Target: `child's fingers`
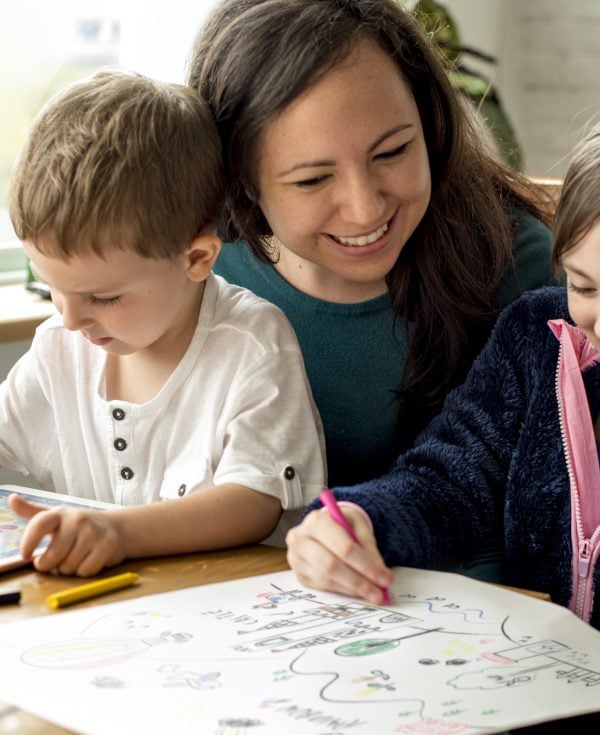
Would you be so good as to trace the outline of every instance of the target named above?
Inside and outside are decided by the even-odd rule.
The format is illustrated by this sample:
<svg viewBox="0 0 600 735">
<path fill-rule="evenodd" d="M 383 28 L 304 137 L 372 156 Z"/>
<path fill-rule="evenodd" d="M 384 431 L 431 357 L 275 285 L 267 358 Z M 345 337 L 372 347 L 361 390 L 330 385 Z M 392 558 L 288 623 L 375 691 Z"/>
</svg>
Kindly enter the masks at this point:
<svg viewBox="0 0 600 735">
<path fill-rule="evenodd" d="M 378 605 L 383 601 L 383 593 L 381 589 L 392 581 L 392 573 L 384 566 L 374 541 L 366 538 L 367 547 L 355 543 L 341 526 L 331 519 L 326 511 L 314 511 L 299 526 L 289 532 L 287 537 L 288 551 L 288 561 L 302 583 L 308 586 L 360 597 Z"/>
<path fill-rule="evenodd" d="M 355 571 L 342 560 L 314 540 L 306 540 L 299 552 L 292 543 L 288 548 L 288 561 L 302 584 L 306 586 L 343 594 L 364 599 L 374 604 L 379 604 L 384 600 L 380 589 Z"/>
<path fill-rule="evenodd" d="M 91 517 L 80 524 L 73 546 L 58 568 L 59 572 L 66 575 L 75 575 L 85 577 L 97 574 L 105 567 L 114 565 L 122 561 L 124 557 L 124 553 L 118 542 L 118 538 L 110 526 L 100 522 L 101 518 Z"/>
<path fill-rule="evenodd" d="M 50 510 L 46 509 L 42 512 L 38 512 L 32 517 L 31 517 L 24 530 L 20 545 L 20 552 L 24 559 L 31 559 L 35 550 L 46 535 L 52 535 L 56 533 L 61 524 L 61 514 L 55 510 Z"/>
<path fill-rule="evenodd" d="M 51 572 L 56 570 L 61 571 L 61 567 L 68 558 L 76 542 L 76 536 L 72 533 L 59 522 L 58 526 L 53 530 L 46 531 L 52 535 L 51 541 L 41 554 L 35 557 L 34 561 L 34 565 L 37 570 L 41 572 Z M 35 536 L 39 542 L 44 534 L 40 534 Z"/>
<path fill-rule="evenodd" d="M 385 586 L 392 581 L 392 573 L 385 565 L 377 547 L 374 535 L 362 516 L 348 508 L 343 508 L 343 512 L 350 522 L 360 543 L 356 543 L 340 525 L 332 519 L 326 509 L 322 509 L 309 514 L 299 528 L 303 528 L 306 535 L 315 539 L 356 572 L 378 586 Z"/>
<path fill-rule="evenodd" d="M 47 549 L 48 563 L 54 563 L 61 574 L 85 577 L 95 575 L 105 567 L 120 563 L 125 557 L 125 549 L 123 541 L 108 513 L 92 510 L 71 509 L 63 509 L 61 528 Z"/>
<path fill-rule="evenodd" d="M 8 503 L 11 509 L 18 515 L 28 520 L 43 511 L 48 510 L 48 506 L 33 503 L 16 493 L 9 496 Z"/>
<path fill-rule="evenodd" d="M 69 576 L 91 576 L 99 572 L 103 567 L 103 563 L 91 560 L 93 550 L 85 545 L 78 539 L 65 557 L 61 561 L 57 568 L 61 574 Z"/>
<path fill-rule="evenodd" d="M 72 574 L 93 544 L 87 526 L 86 512 L 65 507 L 57 507 L 38 514 L 29 520 L 23 536 L 21 549 L 22 555 L 27 552 L 31 555 L 44 536 L 51 535 L 51 541 L 44 551 L 36 558 L 34 563 L 37 570 L 43 572 L 48 572 L 56 569 L 62 573 Z"/>
<path fill-rule="evenodd" d="M 64 522 L 65 508 L 59 507 L 50 509 L 46 506 L 30 502 L 17 494 L 9 496 L 9 503 L 12 510 L 20 516 L 28 520 L 20 545 L 20 552 L 24 559 L 31 559 L 35 550 L 45 536 L 52 535 L 53 539 L 45 551 L 35 559 L 35 567 L 40 571 L 52 571 L 68 553 L 74 539 L 68 537 L 67 531 L 68 527 Z"/>
<path fill-rule="evenodd" d="M 68 573 L 83 577 L 89 577 L 97 574 L 106 567 L 113 566 L 121 562 L 124 558 L 124 554 L 118 552 L 110 544 L 99 544 L 88 550 L 86 556 L 81 558 L 75 569 Z M 62 566 L 60 572 L 63 573 Z"/>
</svg>

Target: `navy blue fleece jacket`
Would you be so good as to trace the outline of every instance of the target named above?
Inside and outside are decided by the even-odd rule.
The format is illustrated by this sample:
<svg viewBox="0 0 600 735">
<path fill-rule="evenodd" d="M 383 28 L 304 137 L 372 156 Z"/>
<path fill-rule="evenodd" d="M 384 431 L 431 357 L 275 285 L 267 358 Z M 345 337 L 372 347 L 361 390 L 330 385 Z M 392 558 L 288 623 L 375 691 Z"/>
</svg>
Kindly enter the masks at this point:
<svg viewBox="0 0 600 735">
<path fill-rule="evenodd" d="M 483 546 L 493 530 L 503 529 L 506 583 L 549 592 L 554 602 L 568 606 L 572 587 L 572 548 L 570 528 L 570 486 L 560 432 L 555 383 L 559 343 L 547 325 L 549 319 L 563 318 L 569 321 L 565 289 L 547 288 L 525 294 L 502 313 L 486 347 L 475 362 L 464 385 L 449 393 L 442 411 L 416 441 L 415 447 L 397 459 L 390 474 L 352 487 L 335 487 L 335 497 L 360 504 L 369 514 L 374 524 L 377 542 L 387 564 L 440 569 Z M 600 364 L 585 370 L 584 379 L 593 421 L 600 414 Z M 600 595 L 596 594 L 590 623 L 600 629 Z M 600 586 L 600 563 L 594 571 L 595 590 Z"/>
</svg>

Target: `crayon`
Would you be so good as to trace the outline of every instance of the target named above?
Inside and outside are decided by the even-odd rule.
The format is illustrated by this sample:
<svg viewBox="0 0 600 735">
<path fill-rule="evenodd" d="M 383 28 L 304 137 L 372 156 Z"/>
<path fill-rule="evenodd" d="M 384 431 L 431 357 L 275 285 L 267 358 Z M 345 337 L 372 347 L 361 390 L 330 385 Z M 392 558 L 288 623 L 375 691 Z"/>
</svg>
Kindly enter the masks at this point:
<svg viewBox="0 0 600 735">
<path fill-rule="evenodd" d="M 331 490 L 326 489 L 321 492 L 319 498 L 326 508 L 332 519 L 340 525 L 345 530 L 355 543 L 361 545 L 351 525 L 341 511 Z M 384 596 L 384 604 L 388 605 L 391 604 L 391 599 L 387 588 L 381 588 Z"/>
<path fill-rule="evenodd" d="M 20 591 L 9 591 L 11 592 L 0 593 L 0 605 L 5 605 L 16 604 L 20 602 L 21 596 Z"/>
<path fill-rule="evenodd" d="M 59 592 L 49 595 L 46 600 L 49 607 L 56 609 L 70 605 L 84 600 L 91 599 L 109 592 L 133 585 L 138 580 L 139 574 L 128 572 L 122 574 L 91 582 Z"/>
</svg>

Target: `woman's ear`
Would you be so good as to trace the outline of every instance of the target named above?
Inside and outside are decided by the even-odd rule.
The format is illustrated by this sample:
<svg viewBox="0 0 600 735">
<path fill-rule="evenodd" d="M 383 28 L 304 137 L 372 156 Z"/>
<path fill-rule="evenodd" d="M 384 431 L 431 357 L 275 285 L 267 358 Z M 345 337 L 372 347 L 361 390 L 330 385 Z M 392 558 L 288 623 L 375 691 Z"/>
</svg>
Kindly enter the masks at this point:
<svg viewBox="0 0 600 735">
<path fill-rule="evenodd" d="M 194 238 L 186 249 L 182 254 L 184 261 L 184 265 L 189 279 L 195 282 L 203 281 L 207 279 L 221 250 L 222 242 L 219 237 L 213 234 L 200 234 Z"/>
</svg>

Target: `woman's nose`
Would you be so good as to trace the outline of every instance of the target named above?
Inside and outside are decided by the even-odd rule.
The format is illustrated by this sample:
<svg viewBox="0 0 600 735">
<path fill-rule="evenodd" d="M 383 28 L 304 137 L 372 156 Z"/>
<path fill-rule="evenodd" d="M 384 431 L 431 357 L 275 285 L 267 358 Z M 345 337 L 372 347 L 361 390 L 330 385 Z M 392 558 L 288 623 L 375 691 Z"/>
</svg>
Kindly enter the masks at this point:
<svg viewBox="0 0 600 735">
<path fill-rule="evenodd" d="M 344 220 L 357 225 L 380 225 L 382 217 L 385 213 L 385 198 L 377 178 L 367 172 L 360 172 L 350 177 L 342 188 L 340 196 L 340 207 Z"/>
</svg>

